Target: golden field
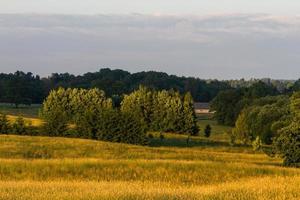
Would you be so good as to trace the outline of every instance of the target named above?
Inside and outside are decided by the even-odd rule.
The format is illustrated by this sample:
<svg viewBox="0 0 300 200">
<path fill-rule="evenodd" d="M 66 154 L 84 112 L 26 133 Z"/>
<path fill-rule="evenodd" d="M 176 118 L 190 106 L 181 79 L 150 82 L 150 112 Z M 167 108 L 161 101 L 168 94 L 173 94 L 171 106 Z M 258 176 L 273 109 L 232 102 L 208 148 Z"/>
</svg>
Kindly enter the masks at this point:
<svg viewBox="0 0 300 200">
<path fill-rule="evenodd" d="M 211 143 L 200 137 L 192 138 L 193 143 L 188 147 L 184 147 L 184 136 L 168 134 L 164 142 L 155 141 L 148 147 L 110 143 L 80 139 L 0 135 L 0 199 L 76 199 L 202 199 L 300 199 L 300 169 L 282 167 L 280 158 L 271 158 L 262 153 L 255 153 L 248 147 L 234 147 L 221 143 Z"/>
</svg>

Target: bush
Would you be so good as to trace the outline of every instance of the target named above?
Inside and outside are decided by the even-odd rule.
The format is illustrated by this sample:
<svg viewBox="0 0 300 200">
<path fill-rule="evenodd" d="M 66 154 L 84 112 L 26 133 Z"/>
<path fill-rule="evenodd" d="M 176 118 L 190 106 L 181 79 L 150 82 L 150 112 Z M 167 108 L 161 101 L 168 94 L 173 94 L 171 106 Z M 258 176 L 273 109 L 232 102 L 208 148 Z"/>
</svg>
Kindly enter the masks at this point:
<svg viewBox="0 0 300 200">
<path fill-rule="evenodd" d="M 0 132 L 1 134 L 5 134 L 9 133 L 10 129 L 9 121 L 8 120 L 6 115 L 2 114 L 0 114 Z"/>
<path fill-rule="evenodd" d="M 165 139 L 165 137 L 163 133 L 161 131 L 159 137 L 161 141 Z"/>
<path fill-rule="evenodd" d="M 212 129 L 210 125 L 208 125 L 210 124 L 206 125 L 204 132 L 205 133 L 205 137 L 208 137 L 206 138 L 210 137 L 211 133 L 211 129 Z"/>
<path fill-rule="evenodd" d="M 151 133 L 149 133 L 148 136 L 149 139 L 153 139 L 154 137 L 155 136 Z"/>
<path fill-rule="evenodd" d="M 274 151 L 275 153 L 280 155 L 284 160 L 284 165 L 287 166 L 295 166 L 300 167 L 300 124 L 296 122 L 285 128 L 283 128 L 280 132 L 279 130 L 279 135 L 274 141 L 273 145 Z"/>
<path fill-rule="evenodd" d="M 67 130 L 68 128 L 68 119 L 66 114 L 64 111 L 57 109 L 53 109 L 45 115 L 43 115 L 44 120 L 45 122 L 42 128 L 43 134 L 45 134 L 48 136 L 63 136 Z"/>
<path fill-rule="evenodd" d="M 262 146 L 262 141 L 258 135 L 256 138 L 252 143 L 253 150 L 256 151 L 260 150 Z"/>
<path fill-rule="evenodd" d="M 26 127 L 24 119 L 22 117 L 18 117 L 14 123 L 12 124 L 11 131 L 13 134 L 24 135 L 26 135 L 27 131 L 27 127 Z"/>
</svg>

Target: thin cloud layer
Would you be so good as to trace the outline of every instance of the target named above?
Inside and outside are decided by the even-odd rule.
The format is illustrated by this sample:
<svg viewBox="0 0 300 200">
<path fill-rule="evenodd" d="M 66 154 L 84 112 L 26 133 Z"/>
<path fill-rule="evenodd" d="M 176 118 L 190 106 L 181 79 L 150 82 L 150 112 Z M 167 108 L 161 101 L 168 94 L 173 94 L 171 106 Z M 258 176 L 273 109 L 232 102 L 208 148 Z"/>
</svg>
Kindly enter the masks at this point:
<svg viewBox="0 0 300 200">
<path fill-rule="evenodd" d="M 4 72 L 19 70 L 32 71 L 46 76 L 52 72 L 63 72 L 67 71 L 76 74 L 88 71 L 95 71 L 102 67 L 122 68 L 130 71 L 157 70 L 180 75 L 195 76 L 203 78 L 219 78 L 224 79 L 246 77 L 296 78 L 300 77 L 300 17 L 281 17 L 261 14 L 253 15 L 178 16 L 142 15 L 95 15 L 91 16 L 79 15 L 41 15 L 1 14 L 0 19 L 0 70 Z"/>
</svg>

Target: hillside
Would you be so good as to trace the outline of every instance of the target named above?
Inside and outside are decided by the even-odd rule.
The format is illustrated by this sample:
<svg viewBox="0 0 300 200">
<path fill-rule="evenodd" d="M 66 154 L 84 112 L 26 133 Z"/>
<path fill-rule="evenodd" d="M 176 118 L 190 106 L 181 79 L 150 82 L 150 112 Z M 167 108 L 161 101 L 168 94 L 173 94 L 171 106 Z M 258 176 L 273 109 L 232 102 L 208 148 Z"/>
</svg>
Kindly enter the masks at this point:
<svg viewBox="0 0 300 200">
<path fill-rule="evenodd" d="M 270 158 L 263 154 L 259 153 L 254 154 L 250 148 L 231 147 L 223 145 L 211 147 L 205 145 L 192 148 L 172 147 L 146 147 L 78 139 L 0 135 L 0 158 L 1 162 L 0 169 L 0 199 L 129 199 L 250 199 L 300 199 L 300 192 L 298 188 L 300 181 L 300 170 L 280 167 L 281 160 Z"/>
</svg>

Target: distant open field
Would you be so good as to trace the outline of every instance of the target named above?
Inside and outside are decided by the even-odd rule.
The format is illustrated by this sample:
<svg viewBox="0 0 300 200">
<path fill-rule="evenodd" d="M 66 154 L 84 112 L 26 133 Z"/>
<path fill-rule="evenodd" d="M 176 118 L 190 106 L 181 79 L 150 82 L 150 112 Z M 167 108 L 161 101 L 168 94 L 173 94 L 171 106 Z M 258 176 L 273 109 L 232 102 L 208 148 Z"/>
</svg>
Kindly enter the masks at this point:
<svg viewBox="0 0 300 200">
<path fill-rule="evenodd" d="M 159 133 L 151 133 L 155 136 L 150 141 L 148 146 L 138 146 L 80 139 L 4 135 L 0 135 L 0 199 L 11 200 L 19 199 L 23 200 L 43 199 L 48 200 L 57 199 L 86 199 L 90 200 L 103 199 L 176 199 L 180 200 L 199 199 L 236 199 L 247 200 L 257 199 L 261 200 L 278 199 L 300 199 L 300 169 L 281 167 L 281 158 L 271 158 L 260 152 L 253 152 L 252 147 L 231 146 L 227 143 L 229 139 L 227 133 L 232 127 L 221 126 L 209 118 L 199 119 L 200 135 L 192 138 L 187 143 L 187 135 L 164 133 L 164 139 L 159 139 Z M 23 116 L 37 126 L 43 122 L 37 118 L 37 106 L 20 110 L 18 115 Z M 13 122 L 16 117 L 14 108 L 1 107 Z M 209 123 L 212 127 L 212 134 L 210 138 L 204 138 L 203 133 L 204 127 Z"/>
<path fill-rule="evenodd" d="M 12 104 L 8 104 L 0 103 L 0 113 L 3 113 L 9 115 L 20 116 L 30 118 L 37 118 L 39 113 L 39 109 L 41 108 L 41 105 L 37 104 L 34 104 L 30 106 L 22 105 L 21 105 L 17 108 L 13 105 Z"/>
<path fill-rule="evenodd" d="M 17 118 L 18 117 L 22 117 L 27 125 L 31 125 L 36 127 L 41 126 L 43 122 L 41 121 L 43 120 L 39 119 L 39 110 L 41 106 L 41 105 L 36 104 L 29 106 L 21 105 L 17 108 L 13 105 L 9 104 L 5 104 L 1 103 L 0 106 L 0 113 L 2 114 L 6 114 L 10 122 L 14 122 Z"/>
</svg>

